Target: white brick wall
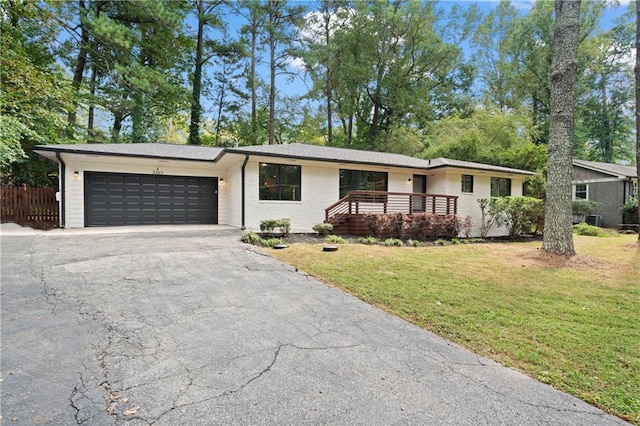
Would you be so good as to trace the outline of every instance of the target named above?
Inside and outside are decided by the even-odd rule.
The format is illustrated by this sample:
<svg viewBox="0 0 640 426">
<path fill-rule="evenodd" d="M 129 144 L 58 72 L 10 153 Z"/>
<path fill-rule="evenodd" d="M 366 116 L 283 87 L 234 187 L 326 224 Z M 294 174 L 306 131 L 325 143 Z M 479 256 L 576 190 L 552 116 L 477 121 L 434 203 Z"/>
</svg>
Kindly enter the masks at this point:
<svg viewBox="0 0 640 426">
<path fill-rule="evenodd" d="M 522 185 L 524 177 L 483 171 L 443 168 L 430 171 L 351 165 L 314 161 L 302 161 L 251 156 L 246 166 L 246 177 L 245 221 L 247 230 L 258 231 L 261 220 L 288 218 L 291 222 L 293 232 L 311 232 L 314 225 L 324 221 L 325 209 L 339 200 L 339 170 L 343 168 L 357 170 L 383 171 L 388 173 L 388 191 L 393 192 L 413 192 L 413 186 L 409 180 L 416 174 L 427 175 L 427 193 L 458 196 L 458 215 L 462 217 L 469 215 L 473 217 L 473 235 L 478 237 L 481 223 L 480 211 L 477 199 L 490 197 L 490 176 L 512 178 L 512 196 L 522 195 Z M 218 204 L 218 223 L 231 225 L 240 228 L 242 224 L 241 174 L 244 157 L 240 157 L 226 169 L 216 163 L 133 158 L 62 154 L 66 166 L 66 227 L 84 227 L 84 182 L 83 175 L 85 171 L 150 174 L 158 167 L 165 175 L 215 177 L 225 179 L 219 185 Z M 301 165 L 301 201 L 275 201 L 259 200 L 259 162 L 266 162 Z M 461 192 L 461 174 L 474 175 L 474 192 L 470 194 Z M 505 229 L 492 230 L 491 236 L 506 235 Z M 73 178 L 73 171 L 79 171 L 79 178 Z"/>
</svg>

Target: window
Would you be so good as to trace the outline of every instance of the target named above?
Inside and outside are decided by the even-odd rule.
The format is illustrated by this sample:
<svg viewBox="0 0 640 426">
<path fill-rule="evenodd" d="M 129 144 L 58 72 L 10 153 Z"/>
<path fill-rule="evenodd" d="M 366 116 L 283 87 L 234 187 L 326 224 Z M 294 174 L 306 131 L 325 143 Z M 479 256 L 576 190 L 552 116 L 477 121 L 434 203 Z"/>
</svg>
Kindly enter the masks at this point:
<svg viewBox="0 0 640 426">
<path fill-rule="evenodd" d="M 274 164 L 266 163 L 260 163 L 259 178 L 259 200 L 274 200 L 297 201 L 301 201 L 301 167 L 293 165 Z"/>
<path fill-rule="evenodd" d="M 574 185 L 574 199 L 577 200 L 584 199 L 582 200 L 587 200 L 588 198 L 588 186 L 585 184 L 578 184 Z"/>
<path fill-rule="evenodd" d="M 507 178 L 503 178 L 491 177 L 491 197 L 496 197 L 511 196 L 511 179 Z"/>
<path fill-rule="evenodd" d="M 461 191 L 464 193 L 473 193 L 473 181 L 474 183 L 473 175 L 465 175 L 463 174 L 461 178 Z"/>
<path fill-rule="evenodd" d="M 346 196 L 348 192 L 356 190 L 377 191 L 387 191 L 388 185 L 388 177 L 386 172 L 359 171 L 355 170 L 348 170 L 340 169 L 340 198 Z"/>
</svg>

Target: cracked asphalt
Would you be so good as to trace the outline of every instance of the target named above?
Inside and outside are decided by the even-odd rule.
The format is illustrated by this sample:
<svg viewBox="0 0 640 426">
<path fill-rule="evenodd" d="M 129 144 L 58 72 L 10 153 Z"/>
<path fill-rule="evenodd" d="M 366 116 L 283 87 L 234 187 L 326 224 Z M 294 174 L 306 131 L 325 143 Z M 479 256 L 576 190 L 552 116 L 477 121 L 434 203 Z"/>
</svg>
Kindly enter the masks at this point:
<svg viewBox="0 0 640 426">
<path fill-rule="evenodd" d="M 570 396 L 473 353 L 328 286 L 272 258 L 259 249 L 240 243 L 238 230 L 182 230 L 178 231 L 117 234 L 81 234 L 44 233 L 2 237 L 1 316 L 1 404 L 3 425 L 68 424 L 107 425 L 288 424 L 551 425 L 616 425 L 624 422 Z"/>
</svg>

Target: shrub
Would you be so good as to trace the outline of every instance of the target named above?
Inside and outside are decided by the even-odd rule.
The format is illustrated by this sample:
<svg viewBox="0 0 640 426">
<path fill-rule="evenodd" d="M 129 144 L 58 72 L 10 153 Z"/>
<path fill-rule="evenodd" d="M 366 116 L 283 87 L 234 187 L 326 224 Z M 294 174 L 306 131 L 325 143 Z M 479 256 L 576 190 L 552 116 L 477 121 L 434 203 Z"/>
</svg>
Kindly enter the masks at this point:
<svg viewBox="0 0 640 426">
<path fill-rule="evenodd" d="M 634 224 L 638 223 L 638 197 L 631 197 L 621 208 L 623 215 L 623 224 Z"/>
<path fill-rule="evenodd" d="M 497 209 L 497 198 L 485 198 L 481 199 L 477 199 L 481 210 L 481 223 L 480 232 L 481 238 L 486 239 L 490 231 L 496 226 L 500 226 L 500 217 L 499 213 Z"/>
<path fill-rule="evenodd" d="M 502 215 L 502 224 L 508 228 L 510 238 L 514 238 L 524 232 L 530 232 L 532 224 L 535 222 L 540 208 L 543 204 L 542 200 L 530 197 L 502 197 L 498 198 L 498 202 L 497 206 Z"/>
<path fill-rule="evenodd" d="M 260 221 L 260 229 L 262 233 L 269 234 L 274 234 L 274 230 L 280 230 L 279 234 L 282 236 L 286 236 L 290 234 L 290 219 L 268 219 Z"/>
<path fill-rule="evenodd" d="M 324 236 L 329 235 L 332 231 L 334 226 L 330 223 L 319 223 L 315 225 L 314 225 L 312 229 L 319 235 Z"/>
<path fill-rule="evenodd" d="M 387 238 L 382 244 L 385 246 L 403 246 L 403 241 L 399 239 L 393 238 Z"/>
<path fill-rule="evenodd" d="M 465 217 L 460 221 L 460 225 L 461 231 L 466 238 L 470 238 L 472 231 L 473 223 L 473 219 L 471 215 Z"/>
<path fill-rule="evenodd" d="M 578 215 L 583 215 L 583 216 L 591 214 L 595 209 L 598 204 L 597 202 L 586 200 L 574 200 L 571 205 L 572 213 Z"/>
<path fill-rule="evenodd" d="M 412 239 L 408 239 L 406 242 L 406 245 L 410 247 L 417 247 L 421 245 L 421 242 L 417 240 Z"/>
<path fill-rule="evenodd" d="M 379 243 L 379 241 L 377 238 L 369 236 L 370 237 L 360 237 L 358 238 L 358 242 L 362 244 L 370 244 L 370 245 Z"/>
<path fill-rule="evenodd" d="M 520 196 L 516 197 L 507 196 L 505 197 L 495 197 L 487 199 L 479 199 L 482 217 L 481 234 L 482 238 L 486 238 L 490 230 L 498 226 L 503 226 L 507 227 L 509 233 L 509 237 L 513 238 L 524 232 L 530 232 L 533 223 L 536 223 L 536 232 L 538 231 L 543 218 L 544 206 L 542 200 L 530 197 L 524 197 Z"/>
<path fill-rule="evenodd" d="M 268 239 L 261 239 L 261 242 L 262 246 L 267 247 L 272 247 L 279 244 L 284 244 L 284 242 L 282 239 L 278 238 L 270 238 Z"/>
<path fill-rule="evenodd" d="M 579 235 L 585 236 L 604 237 L 609 237 L 611 234 L 602 228 L 590 225 L 583 222 L 573 226 L 574 232 Z"/>
<path fill-rule="evenodd" d="M 418 213 L 410 215 L 400 213 L 386 214 L 366 213 L 364 216 L 364 221 L 373 235 L 378 238 L 383 237 L 402 239 L 406 239 L 410 238 L 414 239 L 423 240 L 430 238 L 444 237 L 451 238 L 456 237 L 460 231 L 460 223 L 459 218 L 455 215 L 437 215 L 429 213 Z"/>
<path fill-rule="evenodd" d="M 256 245 L 261 244 L 262 239 L 259 235 L 254 232 L 245 232 L 241 237 L 241 241 L 245 243 L 250 244 Z"/>
<path fill-rule="evenodd" d="M 343 237 L 334 235 L 330 235 L 325 238 L 326 243 L 327 242 L 330 243 L 339 244 L 343 244 L 347 243 L 347 239 L 346 241 Z"/>
</svg>

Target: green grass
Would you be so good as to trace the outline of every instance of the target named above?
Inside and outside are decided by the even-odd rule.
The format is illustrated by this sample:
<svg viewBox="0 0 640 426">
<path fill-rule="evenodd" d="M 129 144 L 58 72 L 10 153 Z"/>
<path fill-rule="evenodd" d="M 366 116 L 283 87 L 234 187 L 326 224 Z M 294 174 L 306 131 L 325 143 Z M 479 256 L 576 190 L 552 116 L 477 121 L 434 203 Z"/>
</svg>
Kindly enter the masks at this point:
<svg viewBox="0 0 640 426">
<path fill-rule="evenodd" d="M 540 243 L 470 244 L 439 247 L 390 247 L 356 244 L 343 246 L 336 253 L 322 253 L 318 245 L 294 244 L 287 250 L 273 255 L 376 306 L 461 344 L 476 352 L 518 369 L 541 381 L 574 395 L 628 421 L 640 424 L 640 249 L 631 246 L 638 236 L 626 235 L 607 238 L 575 236 L 574 241 L 579 255 L 569 260 L 547 256 L 540 248 Z"/>
</svg>

